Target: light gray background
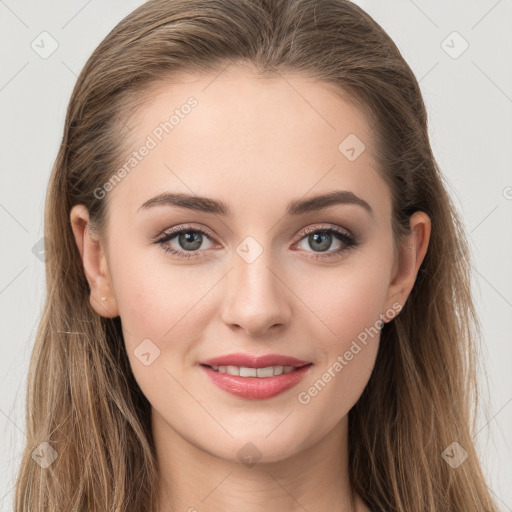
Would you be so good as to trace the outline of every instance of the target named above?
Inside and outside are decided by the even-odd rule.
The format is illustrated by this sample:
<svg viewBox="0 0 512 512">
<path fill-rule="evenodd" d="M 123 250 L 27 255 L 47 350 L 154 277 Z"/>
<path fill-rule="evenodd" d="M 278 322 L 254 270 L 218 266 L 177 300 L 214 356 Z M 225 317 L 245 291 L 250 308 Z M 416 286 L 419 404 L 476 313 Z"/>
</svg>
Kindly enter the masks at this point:
<svg viewBox="0 0 512 512">
<path fill-rule="evenodd" d="M 429 114 L 430 133 L 435 155 L 445 175 L 450 191 L 463 215 L 473 254 L 474 292 L 483 327 L 484 349 L 479 359 L 487 369 L 489 381 L 481 380 L 481 385 L 490 398 L 485 404 L 489 417 L 480 416 L 475 437 L 485 467 L 489 487 L 504 511 L 512 511 L 512 346 L 510 333 L 512 329 L 512 152 L 512 0 L 431 1 L 423 0 L 357 0 L 358 4 L 377 20 L 395 41 L 420 81 Z M 0 0 L 0 163 L 1 180 L 0 193 L 1 255 L 0 276 L 1 345 L 0 370 L 0 511 L 12 510 L 13 489 L 19 458 L 24 442 L 24 409 L 28 362 L 44 297 L 44 264 L 33 250 L 43 236 L 43 211 L 46 186 L 62 135 L 66 106 L 78 74 L 95 47 L 124 16 L 143 3 L 139 0 L 46 0 Z M 39 36 L 45 30 L 58 42 L 58 49 L 45 59 L 32 49 L 31 44 L 50 47 L 48 36 Z M 466 40 L 469 47 L 459 56 Z"/>
</svg>

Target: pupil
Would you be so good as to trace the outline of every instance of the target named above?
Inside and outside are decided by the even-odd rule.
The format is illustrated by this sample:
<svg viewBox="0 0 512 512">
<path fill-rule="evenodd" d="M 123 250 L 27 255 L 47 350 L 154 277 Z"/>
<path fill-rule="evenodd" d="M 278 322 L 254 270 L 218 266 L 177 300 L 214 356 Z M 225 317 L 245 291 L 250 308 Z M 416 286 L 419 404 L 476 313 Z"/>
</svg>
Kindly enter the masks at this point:
<svg viewBox="0 0 512 512">
<path fill-rule="evenodd" d="M 181 247 L 185 250 L 190 251 L 198 249 L 201 245 L 201 237 L 200 233 L 191 232 L 187 232 L 179 235 L 179 242 Z M 187 246 L 187 244 L 191 244 L 191 246 Z"/>
<path fill-rule="evenodd" d="M 316 233 L 312 235 L 310 235 L 310 240 L 314 241 L 314 244 L 312 244 L 312 247 L 316 246 L 317 248 L 327 250 L 329 247 L 331 243 L 331 235 L 328 233 L 323 232 L 325 233 Z"/>
</svg>

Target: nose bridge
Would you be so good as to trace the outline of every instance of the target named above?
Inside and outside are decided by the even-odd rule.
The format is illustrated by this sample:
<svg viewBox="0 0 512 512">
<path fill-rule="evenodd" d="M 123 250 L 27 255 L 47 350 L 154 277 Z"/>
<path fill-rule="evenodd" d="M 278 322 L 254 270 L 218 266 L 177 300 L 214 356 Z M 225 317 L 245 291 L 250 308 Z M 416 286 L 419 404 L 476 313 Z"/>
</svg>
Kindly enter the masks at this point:
<svg viewBox="0 0 512 512">
<path fill-rule="evenodd" d="M 264 245 L 249 235 L 237 246 L 233 255 L 233 268 L 228 277 L 228 290 L 223 312 L 223 320 L 228 324 L 241 326 L 251 334 L 260 334 L 276 324 L 287 324 L 290 317 L 290 306 L 286 292 L 286 288 L 276 276 L 280 264 L 272 256 L 272 251 L 269 244 Z"/>
</svg>

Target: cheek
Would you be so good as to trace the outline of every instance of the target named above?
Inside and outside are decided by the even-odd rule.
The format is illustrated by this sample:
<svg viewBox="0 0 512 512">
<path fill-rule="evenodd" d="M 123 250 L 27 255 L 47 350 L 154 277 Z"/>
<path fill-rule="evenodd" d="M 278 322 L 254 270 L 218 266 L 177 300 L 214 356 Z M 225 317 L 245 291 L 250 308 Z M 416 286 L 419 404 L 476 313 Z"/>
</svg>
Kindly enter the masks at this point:
<svg viewBox="0 0 512 512">
<path fill-rule="evenodd" d="M 121 264 L 116 265 L 112 277 L 120 316 L 124 327 L 128 334 L 128 338 L 135 344 L 139 338 L 153 338 L 160 343 L 163 339 L 171 337 L 174 331 L 179 324 L 188 322 L 189 313 L 193 311 L 199 300 L 207 291 L 209 280 L 190 279 L 190 270 L 171 263 L 167 264 L 158 252 L 159 248 L 155 246 L 154 250 L 128 251 L 123 255 L 120 251 L 116 258 Z"/>
<path fill-rule="evenodd" d="M 307 298 L 307 304 L 324 325 L 322 338 L 325 342 L 324 348 L 329 352 L 336 348 L 342 349 L 346 342 L 356 337 L 367 328 L 373 326 L 380 317 L 384 307 L 389 284 L 384 265 L 374 264 L 348 265 L 330 273 L 328 277 L 321 273 L 321 269 L 317 272 L 310 272 L 309 277 L 301 282 L 302 289 L 299 293 Z"/>
<path fill-rule="evenodd" d="M 181 404 L 182 407 L 188 407 L 182 388 L 178 383 L 183 379 L 188 361 L 190 347 L 194 345 L 194 341 L 200 338 L 201 327 L 197 321 L 197 302 L 206 291 L 191 288 L 180 282 L 179 270 L 168 268 L 167 272 L 155 271 L 156 266 L 143 272 L 137 272 L 137 266 L 126 265 L 125 270 L 117 275 L 119 279 L 116 293 L 123 330 L 124 342 L 132 371 L 138 385 L 145 396 L 156 409 L 164 408 L 168 403 Z M 185 400 L 183 404 L 179 400 Z"/>
<path fill-rule="evenodd" d="M 111 274 L 122 324 L 124 341 L 134 375 L 140 387 L 147 396 L 152 396 L 152 391 L 165 384 L 173 383 L 172 375 L 178 379 L 185 375 L 186 368 L 195 363 L 193 349 L 201 338 L 208 320 L 205 309 L 209 303 L 209 299 L 212 288 L 218 281 L 218 276 L 214 276 L 207 272 L 200 273 L 184 266 L 169 264 L 160 257 L 143 252 L 137 256 L 137 251 L 126 251 L 126 257 L 120 251 L 117 255 L 120 265 L 114 265 L 115 271 Z M 175 388 L 169 386 L 168 391 Z"/>
<path fill-rule="evenodd" d="M 331 279 L 320 279 L 318 275 L 309 276 L 308 283 L 302 282 L 309 290 L 316 290 L 314 294 L 310 293 L 307 303 L 321 321 L 316 329 L 315 340 L 318 353 L 322 355 L 315 373 L 298 391 L 304 393 L 298 396 L 298 402 L 304 405 L 311 404 L 319 409 L 327 405 L 335 407 L 337 419 L 345 415 L 358 400 L 372 373 L 380 341 L 381 316 L 385 302 L 388 284 L 384 265 L 373 264 L 361 265 L 341 268 Z M 317 287 L 312 286 L 316 281 Z"/>
</svg>

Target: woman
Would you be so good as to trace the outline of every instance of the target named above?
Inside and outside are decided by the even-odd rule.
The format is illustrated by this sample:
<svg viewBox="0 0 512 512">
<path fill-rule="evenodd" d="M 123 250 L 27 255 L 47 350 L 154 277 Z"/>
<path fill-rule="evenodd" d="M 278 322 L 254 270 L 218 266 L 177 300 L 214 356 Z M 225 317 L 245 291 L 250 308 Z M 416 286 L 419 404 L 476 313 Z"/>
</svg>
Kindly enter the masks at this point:
<svg viewBox="0 0 512 512">
<path fill-rule="evenodd" d="M 468 249 L 462 225 L 445 188 L 428 140 L 426 111 L 416 79 L 391 39 L 367 14 L 349 1 L 191 0 L 150 0 L 121 21 L 96 49 L 80 75 L 69 104 L 63 139 L 48 188 L 45 226 L 50 252 L 47 262 L 48 295 L 31 362 L 27 419 L 28 439 L 17 483 L 16 511 L 312 510 L 366 511 L 495 511 L 473 445 L 470 425 L 475 387 L 474 350 L 478 324 L 471 295 Z"/>
</svg>

